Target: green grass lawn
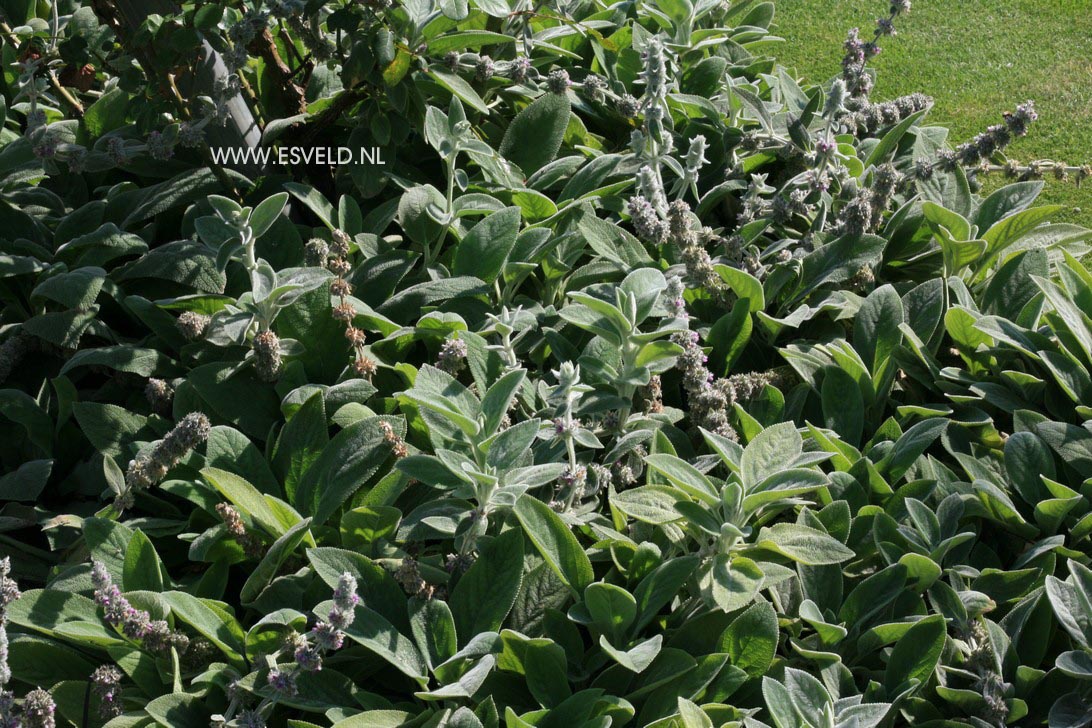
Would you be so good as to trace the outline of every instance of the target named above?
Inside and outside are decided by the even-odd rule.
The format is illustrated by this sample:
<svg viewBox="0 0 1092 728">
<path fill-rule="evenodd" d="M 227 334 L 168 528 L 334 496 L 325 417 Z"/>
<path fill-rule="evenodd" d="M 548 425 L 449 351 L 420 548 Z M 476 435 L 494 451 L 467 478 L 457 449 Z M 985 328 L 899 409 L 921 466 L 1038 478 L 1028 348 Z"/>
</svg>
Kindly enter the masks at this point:
<svg viewBox="0 0 1092 728">
<path fill-rule="evenodd" d="M 917 90 L 936 99 L 928 121 L 950 127 L 952 143 L 964 142 L 1000 119 L 1002 112 L 1025 100 L 1034 98 L 1040 117 L 1027 136 L 1009 147 L 1009 156 L 1022 162 L 1049 157 L 1074 165 L 1092 162 L 1092 3 L 1088 0 L 914 0 L 912 12 L 896 20 L 897 37 L 882 39 L 883 52 L 872 62 L 879 73 L 873 99 L 884 100 Z M 787 41 L 776 51 L 783 64 L 813 81 L 825 81 L 839 72 L 843 41 L 848 28 L 860 26 L 862 37 L 871 36 L 876 18 L 887 13 L 886 0 L 777 0 L 774 32 Z M 1063 219 L 1092 227 L 1092 179 L 1078 190 L 1074 183 L 1049 180 L 1040 202 L 1066 205 Z"/>
</svg>

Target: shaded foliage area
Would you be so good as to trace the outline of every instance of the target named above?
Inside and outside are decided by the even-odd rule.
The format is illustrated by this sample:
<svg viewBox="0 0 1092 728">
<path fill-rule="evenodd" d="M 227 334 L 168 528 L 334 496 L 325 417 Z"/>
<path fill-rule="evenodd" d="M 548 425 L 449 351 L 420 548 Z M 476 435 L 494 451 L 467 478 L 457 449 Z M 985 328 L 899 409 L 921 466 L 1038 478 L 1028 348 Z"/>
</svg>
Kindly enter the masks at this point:
<svg viewBox="0 0 1092 728">
<path fill-rule="evenodd" d="M 0 537 L 9 556 L 0 575 L 0 706 L 5 724 L 144 726 L 888 726 L 1087 725 L 1092 719 L 1092 575 L 1088 565 L 1092 463 L 1092 274 L 1082 263 L 1092 231 L 1055 221 L 1058 207 L 1034 205 L 1043 183 L 1026 179 L 981 196 L 973 177 L 1037 120 L 1033 102 L 1018 103 L 966 142 L 928 123 L 929 96 L 874 100 L 869 62 L 911 3 L 892 1 L 874 30 L 849 32 L 840 77 L 818 86 L 793 77 L 772 58 L 772 3 L 673 0 L 617 4 L 415 0 L 403 3 L 187 4 L 132 31 L 102 7 L 4 2 L 4 125 L 0 135 L 0 410 L 3 418 Z M 384 162 L 240 172 L 216 163 L 214 133 L 239 97 L 252 106 L 267 148 L 378 147 Z M 171 93 L 205 42 L 218 51 L 229 73 L 207 98 Z"/>
</svg>

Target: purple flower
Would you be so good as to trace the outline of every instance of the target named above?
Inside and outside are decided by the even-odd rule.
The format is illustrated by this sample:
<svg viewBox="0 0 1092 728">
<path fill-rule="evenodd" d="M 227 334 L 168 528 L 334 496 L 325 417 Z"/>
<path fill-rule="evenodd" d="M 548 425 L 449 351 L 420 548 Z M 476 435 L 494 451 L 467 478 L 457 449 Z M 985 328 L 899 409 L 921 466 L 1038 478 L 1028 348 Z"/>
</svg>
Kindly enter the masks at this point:
<svg viewBox="0 0 1092 728">
<path fill-rule="evenodd" d="M 327 622 L 319 622 L 311 629 L 311 636 L 318 648 L 327 652 L 336 651 L 342 647 L 344 639 L 343 633 L 331 624 Z"/>
<path fill-rule="evenodd" d="M 295 696 L 298 692 L 295 672 L 287 669 L 275 668 L 269 672 L 267 680 L 269 685 L 282 697 L 288 697 Z"/>
</svg>

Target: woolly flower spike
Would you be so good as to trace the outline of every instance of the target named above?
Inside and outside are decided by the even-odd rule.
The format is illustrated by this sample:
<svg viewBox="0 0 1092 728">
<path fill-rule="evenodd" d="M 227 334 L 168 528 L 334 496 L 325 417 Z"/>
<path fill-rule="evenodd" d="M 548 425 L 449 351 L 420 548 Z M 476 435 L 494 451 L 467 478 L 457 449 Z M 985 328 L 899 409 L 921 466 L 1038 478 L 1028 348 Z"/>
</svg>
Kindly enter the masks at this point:
<svg viewBox="0 0 1092 728">
<path fill-rule="evenodd" d="M 7 633 L 5 624 L 0 620 L 0 698 L 4 692 L 3 687 L 11 680 L 11 671 L 8 663 L 9 657 L 9 646 Z M 4 725 L 3 721 L 2 712 L 0 712 L 0 726 Z"/>
<path fill-rule="evenodd" d="M 54 716 L 55 710 L 55 704 L 49 692 L 39 688 L 29 692 L 25 697 L 22 705 L 23 715 L 19 728 L 55 728 L 56 724 Z"/>
<path fill-rule="evenodd" d="M 94 595 L 96 603 L 103 608 L 105 621 L 133 640 L 143 640 L 152 650 L 166 646 L 170 635 L 168 625 L 163 621 L 152 621 L 148 612 L 135 609 L 121 593 L 120 589 L 114 584 L 104 564 L 98 560 L 93 563 L 92 582 L 95 589 Z"/>
<path fill-rule="evenodd" d="M 442 345 L 438 354 L 437 361 L 437 367 L 451 375 L 456 375 L 464 368 L 468 351 L 466 341 L 456 338 L 448 338 Z"/>
<path fill-rule="evenodd" d="M 207 417 L 198 411 L 187 415 L 161 440 L 148 451 L 143 452 L 130 462 L 124 479 L 128 490 L 118 496 L 118 505 L 122 508 L 128 507 L 132 500 L 132 490 L 147 488 L 157 483 L 188 453 L 207 439 L 212 427 Z"/>
<path fill-rule="evenodd" d="M 344 625 L 348 626 L 353 620 L 353 611 L 360 602 L 360 599 L 357 593 L 358 585 L 356 579 L 349 572 L 344 572 L 339 578 L 338 584 L 334 591 L 333 595 L 334 609 L 349 613 Z"/>
<path fill-rule="evenodd" d="M 172 158 L 173 154 L 173 144 L 163 137 L 159 131 L 152 131 L 146 139 L 146 145 L 149 155 L 154 159 L 160 161 L 166 161 Z"/>
<path fill-rule="evenodd" d="M 685 159 L 685 175 L 687 183 L 692 183 L 696 182 L 701 169 L 709 160 L 704 156 L 707 149 L 707 141 L 703 135 L 697 135 L 691 141 Z"/>
<path fill-rule="evenodd" d="M 101 717 L 108 719 L 115 717 L 122 712 L 120 701 L 120 682 L 122 678 L 121 670 L 112 665 L 102 665 L 91 674 L 92 691 L 100 700 L 99 712 Z"/>
<path fill-rule="evenodd" d="M 660 218 L 650 202 L 644 197 L 639 194 L 629 199 L 627 207 L 634 229 L 638 237 L 644 241 L 658 245 L 665 241 L 667 234 L 667 225 Z"/>
<path fill-rule="evenodd" d="M 6 621 L 6 612 L 8 606 L 20 598 L 21 594 L 18 588 L 17 582 L 9 577 L 10 571 L 10 557 L 4 557 L 0 562 L 0 622 Z"/>
<path fill-rule="evenodd" d="M 667 287 L 664 293 L 665 305 L 670 317 L 682 321 L 688 320 L 688 314 L 685 308 L 684 293 L 684 286 L 680 277 L 672 275 L 667 281 Z"/>
<path fill-rule="evenodd" d="M 639 112 L 640 108 L 640 102 L 633 96 L 629 94 L 623 94 L 617 101 L 617 109 L 620 114 L 626 118 L 635 118 Z"/>
<path fill-rule="evenodd" d="M 582 85 L 583 92 L 593 101 L 600 102 L 604 100 L 607 87 L 606 81 L 601 77 L 595 74 L 589 74 L 585 79 Z"/>
<path fill-rule="evenodd" d="M 216 507 L 217 512 L 223 520 L 229 534 L 238 537 L 245 536 L 247 532 L 245 525 L 238 510 L 228 503 L 218 503 Z"/>
<path fill-rule="evenodd" d="M 192 148 L 200 146 L 204 140 L 204 131 L 200 125 L 186 121 L 181 123 L 178 129 L 178 143 L 188 148 Z"/>
<path fill-rule="evenodd" d="M 181 314 L 177 321 L 177 326 L 179 330 L 186 339 L 192 341 L 197 339 L 202 336 L 210 321 L 210 317 L 190 311 L 186 311 Z"/>
<path fill-rule="evenodd" d="M 495 72 L 495 64 L 491 57 L 487 55 L 482 55 L 475 66 L 475 77 L 478 82 L 483 83 L 489 81 L 493 76 Z"/>
<path fill-rule="evenodd" d="M 421 576 L 418 564 L 415 559 L 406 557 L 394 572 L 393 577 L 408 595 L 421 599 L 431 599 L 434 589 Z"/>
<path fill-rule="evenodd" d="M 174 393 L 173 389 L 166 381 L 155 378 L 150 378 L 147 383 L 145 389 L 145 396 L 154 411 L 159 412 L 163 412 L 169 409 Z"/>
<path fill-rule="evenodd" d="M 667 94 L 667 63 L 664 46 L 660 40 L 654 37 L 650 39 L 642 55 L 644 66 L 639 75 L 645 86 L 645 98 L 648 103 L 665 98 Z"/>
<path fill-rule="evenodd" d="M 47 129 L 40 137 L 38 141 L 33 147 L 32 151 L 35 156 L 41 159 L 49 159 L 55 157 L 58 149 L 58 140 L 55 134 L 51 131 Z"/>
<path fill-rule="evenodd" d="M 0 560 L 0 701 L 10 698 L 10 694 L 2 689 L 11 679 L 11 673 L 8 661 L 8 639 L 6 630 L 7 614 L 7 607 L 21 596 L 16 582 L 8 576 L 10 572 L 10 559 L 6 557 Z M 0 705 L 0 725 L 4 725 L 6 710 Z"/>
<path fill-rule="evenodd" d="M 547 78 L 547 86 L 552 93 L 559 94 L 565 94 L 571 84 L 570 78 L 567 72 L 562 69 L 558 69 L 551 72 Z"/>
<path fill-rule="evenodd" d="M 845 234 L 858 236 L 867 232 L 872 224 L 872 210 L 868 194 L 862 192 L 852 199 L 842 210 L 842 223 Z"/>
<path fill-rule="evenodd" d="M 330 247 L 328 243 L 320 238 L 312 238 L 305 244 L 305 262 L 310 266 L 325 266 L 330 254 Z"/>
<path fill-rule="evenodd" d="M 255 335 L 252 345 L 255 356 L 255 369 L 258 376 L 261 380 L 269 382 L 276 381 L 281 373 L 282 365 L 282 355 L 279 337 L 271 330 L 266 330 Z"/>
<path fill-rule="evenodd" d="M 269 672 L 267 680 L 269 685 L 282 697 L 290 697 L 295 696 L 298 692 L 296 681 L 296 672 L 292 670 L 288 669 L 275 668 Z"/>
<path fill-rule="evenodd" d="M 833 118 L 839 114 L 844 108 L 847 92 L 845 80 L 838 78 L 833 81 L 825 103 L 823 115 L 828 118 Z"/>
<path fill-rule="evenodd" d="M 332 233 L 332 243 L 330 247 L 331 252 L 336 256 L 343 257 L 349 255 L 352 238 L 346 233 L 339 229 L 334 229 Z"/>
<path fill-rule="evenodd" d="M 329 622 L 319 622 L 312 629 L 310 635 L 319 649 L 327 652 L 336 650 L 341 648 L 344 638 L 343 633 Z"/>
<path fill-rule="evenodd" d="M 112 137 L 107 142 L 106 153 L 111 162 L 117 166 L 122 166 L 128 163 L 129 159 L 124 140 L 119 137 Z"/>
<path fill-rule="evenodd" d="M 519 57 L 512 61 L 509 67 L 508 71 L 511 78 L 515 83 L 522 83 L 527 80 L 533 68 L 530 59 L 526 57 Z"/>
<path fill-rule="evenodd" d="M 266 724 L 260 713 L 255 710 L 242 710 L 235 721 L 238 728 L 266 728 Z"/>
<path fill-rule="evenodd" d="M 644 165 L 639 169 L 637 177 L 637 187 L 642 197 L 647 200 L 660 215 L 666 214 L 667 208 L 667 199 L 659 175 L 648 165 Z"/>
<path fill-rule="evenodd" d="M 279 667 L 271 671 L 268 677 L 269 684 L 280 694 L 287 697 L 296 694 L 296 678 L 299 671 L 315 672 L 321 670 L 323 653 L 341 649 L 345 635 L 340 631 L 352 624 L 355 616 L 355 607 L 361 601 L 357 593 L 357 580 L 346 571 L 340 577 L 333 594 L 333 605 L 329 611 L 327 621 L 319 621 L 308 635 L 297 635 L 289 641 L 296 667 Z"/>
<path fill-rule="evenodd" d="M 1034 106 L 1034 101 L 1029 100 L 1017 107 L 1014 112 L 1004 114 L 1006 125 L 1013 135 L 1018 136 L 1022 136 L 1026 135 L 1028 126 L 1039 118 Z"/>
<path fill-rule="evenodd" d="M 361 376 L 369 380 L 376 374 L 378 367 L 376 361 L 367 356 L 361 355 L 354 360 L 353 367 L 354 371 Z"/>
</svg>

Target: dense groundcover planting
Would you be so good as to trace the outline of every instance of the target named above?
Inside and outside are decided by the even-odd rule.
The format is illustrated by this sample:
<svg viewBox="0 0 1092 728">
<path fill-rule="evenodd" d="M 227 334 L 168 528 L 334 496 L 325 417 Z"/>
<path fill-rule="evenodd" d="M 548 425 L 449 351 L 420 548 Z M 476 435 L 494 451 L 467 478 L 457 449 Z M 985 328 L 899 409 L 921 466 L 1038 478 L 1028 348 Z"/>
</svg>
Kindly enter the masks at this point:
<svg viewBox="0 0 1092 728">
<path fill-rule="evenodd" d="M 878 3 L 879 23 L 847 36 L 843 66 L 819 84 L 795 79 L 777 64 L 771 3 L 470 0 L 144 4 L 3 1 L 0 119 L 0 543 L 0 726 L 456 726 L 759 726 L 794 727 L 1088 725 L 1092 719 L 1092 430 L 1092 272 L 1083 263 L 1091 233 L 1034 204 L 1044 182 L 1022 178 L 982 195 L 976 178 L 1034 125 L 1035 104 L 1019 98 L 976 138 L 963 141 L 928 123 L 929 96 L 874 100 L 869 59 L 913 20 L 908 0 Z M 265 149 L 352 149 L 353 160 L 223 162 L 220 152 L 260 142 Z M 190 73 L 214 48 L 221 63 L 208 75 Z"/>
</svg>

